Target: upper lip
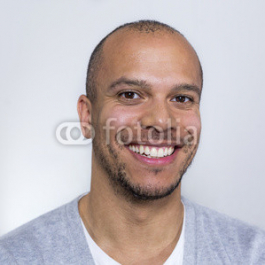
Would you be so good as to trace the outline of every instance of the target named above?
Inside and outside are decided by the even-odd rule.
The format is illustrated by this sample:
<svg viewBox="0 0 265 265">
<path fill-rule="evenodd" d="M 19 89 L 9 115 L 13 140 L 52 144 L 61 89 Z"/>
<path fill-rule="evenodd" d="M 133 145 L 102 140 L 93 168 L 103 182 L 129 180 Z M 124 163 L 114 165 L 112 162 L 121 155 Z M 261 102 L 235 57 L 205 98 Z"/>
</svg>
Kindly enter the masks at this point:
<svg viewBox="0 0 265 265">
<path fill-rule="evenodd" d="M 181 144 L 177 144 L 165 142 L 160 143 L 162 142 L 157 143 L 153 142 L 146 141 L 144 142 L 132 142 L 128 144 L 126 144 L 126 146 L 133 145 L 141 145 L 146 146 L 161 147 L 172 147 L 176 148 L 175 147 L 179 148 L 183 146 Z"/>
</svg>

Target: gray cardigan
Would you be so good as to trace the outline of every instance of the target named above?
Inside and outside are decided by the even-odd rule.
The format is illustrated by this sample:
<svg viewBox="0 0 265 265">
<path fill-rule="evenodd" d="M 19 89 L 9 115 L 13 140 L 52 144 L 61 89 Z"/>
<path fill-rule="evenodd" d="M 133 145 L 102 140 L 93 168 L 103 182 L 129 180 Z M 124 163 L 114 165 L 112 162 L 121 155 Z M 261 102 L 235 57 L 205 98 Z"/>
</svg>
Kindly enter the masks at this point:
<svg viewBox="0 0 265 265">
<path fill-rule="evenodd" d="M 0 239 L 0 265 L 13 264 L 23 264 L 27 265 L 36 264 L 48 264 L 53 265 L 63 264 L 86 265 L 84 264 L 94 265 L 93 259 L 86 241 L 81 222 L 78 210 L 78 202 L 79 198 L 59 208 L 47 213 L 9 233 Z M 258 265 L 265 264 L 265 232 L 247 225 L 241 222 L 191 202 L 184 198 L 182 198 L 185 208 L 186 219 L 185 226 L 184 265 L 189 264 L 207 265 L 228 264 L 237 264 L 244 265 L 256 264 Z"/>
</svg>

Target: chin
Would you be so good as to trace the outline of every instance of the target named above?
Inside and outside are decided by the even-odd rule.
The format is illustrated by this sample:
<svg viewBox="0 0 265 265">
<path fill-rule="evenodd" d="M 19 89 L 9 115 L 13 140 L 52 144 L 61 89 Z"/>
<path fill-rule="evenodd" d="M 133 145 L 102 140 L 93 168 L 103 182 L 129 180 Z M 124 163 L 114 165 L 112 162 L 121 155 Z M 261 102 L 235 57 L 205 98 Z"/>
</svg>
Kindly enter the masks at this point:
<svg viewBox="0 0 265 265">
<path fill-rule="evenodd" d="M 153 201 L 168 197 L 169 196 L 175 191 L 177 190 L 179 186 L 181 181 L 181 177 L 180 177 L 174 182 L 170 185 L 169 184 L 167 185 L 161 186 L 161 182 L 157 183 L 157 185 L 153 184 L 154 185 L 149 184 L 137 183 L 138 184 L 133 183 L 129 180 L 128 179 L 126 173 L 124 172 L 123 174 L 119 175 L 119 177 L 114 180 L 113 178 L 112 181 L 113 185 L 117 188 L 115 188 L 117 194 L 125 196 L 128 200 L 133 201 Z"/>
</svg>

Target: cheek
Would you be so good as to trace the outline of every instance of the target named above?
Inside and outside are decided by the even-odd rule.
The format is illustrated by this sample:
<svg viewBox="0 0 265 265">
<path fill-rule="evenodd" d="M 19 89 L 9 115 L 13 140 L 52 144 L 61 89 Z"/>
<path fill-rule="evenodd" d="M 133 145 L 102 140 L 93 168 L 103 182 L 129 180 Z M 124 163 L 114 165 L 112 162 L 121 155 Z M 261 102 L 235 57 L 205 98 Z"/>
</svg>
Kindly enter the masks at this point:
<svg viewBox="0 0 265 265">
<path fill-rule="evenodd" d="M 98 118 L 96 122 L 100 124 L 100 126 L 105 126 L 105 128 L 111 128 L 111 130 L 115 133 L 125 127 L 130 127 L 132 128 L 136 123 L 137 125 L 137 116 L 135 111 L 133 110 L 128 110 L 128 107 L 126 110 L 122 108 L 112 107 L 113 108 L 103 109 Z"/>
<path fill-rule="evenodd" d="M 192 143 L 197 143 L 200 137 L 201 129 L 201 122 L 200 115 L 196 113 L 192 113 L 194 114 L 190 114 L 184 115 L 186 116 L 182 118 L 182 122 L 181 124 L 182 128 L 184 128 L 186 132 L 193 136 L 193 140 L 195 140 L 196 141 Z"/>
<path fill-rule="evenodd" d="M 187 126 L 192 127 L 196 128 L 196 129 L 198 132 L 199 134 L 201 130 L 201 121 L 200 116 L 196 115 L 191 115 L 187 117 L 184 121 L 184 126 L 189 127 Z"/>
</svg>

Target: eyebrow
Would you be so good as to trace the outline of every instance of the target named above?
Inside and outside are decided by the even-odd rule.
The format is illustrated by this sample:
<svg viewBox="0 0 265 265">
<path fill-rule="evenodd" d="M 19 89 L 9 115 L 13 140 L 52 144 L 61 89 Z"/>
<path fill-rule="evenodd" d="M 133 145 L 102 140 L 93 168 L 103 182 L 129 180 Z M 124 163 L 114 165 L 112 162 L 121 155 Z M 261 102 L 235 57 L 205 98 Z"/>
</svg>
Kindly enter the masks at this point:
<svg viewBox="0 0 265 265">
<path fill-rule="evenodd" d="M 194 85 L 186 84 L 181 84 L 176 86 L 172 89 L 177 91 L 180 90 L 185 90 L 192 91 L 196 93 L 198 96 L 200 100 L 201 96 L 201 90 L 198 86 Z"/>
<path fill-rule="evenodd" d="M 149 84 L 144 80 L 133 79 L 129 79 L 125 77 L 121 77 L 115 81 L 109 86 L 109 90 L 113 90 L 117 87 L 121 85 L 136 86 L 146 90 L 151 90 L 151 85 Z M 172 91 L 186 90 L 195 92 L 198 96 L 200 99 L 201 95 L 201 90 L 198 86 L 194 85 L 186 84 L 181 84 L 173 87 Z"/>
<path fill-rule="evenodd" d="M 150 90 L 151 88 L 151 86 L 144 80 L 133 79 L 129 79 L 125 77 L 122 77 L 112 83 L 109 87 L 109 90 L 112 90 L 121 85 L 136 86 L 146 90 Z"/>
</svg>

